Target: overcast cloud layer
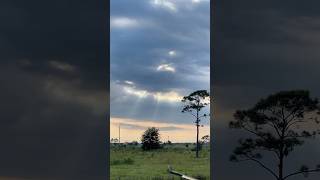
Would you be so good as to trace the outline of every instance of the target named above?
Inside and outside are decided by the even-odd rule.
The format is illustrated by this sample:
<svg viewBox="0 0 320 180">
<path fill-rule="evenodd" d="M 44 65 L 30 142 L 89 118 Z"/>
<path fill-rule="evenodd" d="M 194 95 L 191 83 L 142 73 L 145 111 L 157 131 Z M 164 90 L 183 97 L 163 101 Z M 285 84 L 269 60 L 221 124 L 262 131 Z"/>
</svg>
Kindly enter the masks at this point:
<svg viewBox="0 0 320 180">
<path fill-rule="evenodd" d="M 209 90 L 210 58 L 210 30 L 209 28 L 210 8 L 208 0 L 144 0 L 135 1 L 127 0 L 113 0 L 111 3 L 111 35 L 110 49 L 111 53 L 111 98 L 110 100 L 112 117 L 173 123 L 192 123 L 190 119 L 190 115 L 183 115 L 181 112 L 182 106 L 181 101 L 182 97 L 196 90 L 203 89 Z M 207 119 L 203 124 L 209 124 Z"/>
<path fill-rule="evenodd" d="M 237 140 L 242 134 L 237 131 L 229 130 L 226 124 L 233 119 L 232 115 L 236 109 L 244 109 L 252 106 L 261 98 L 281 90 L 308 89 L 313 97 L 320 97 L 320 86 L 318 82 L 320 75 L 320 55 L 319 51 L 320 41 L 320 13 L 319 8 L 320 2 L 315 0 L 307 1 L 282 1 L 270 0 L 266 1 L 244 0 L 216 0 L 216 6 L 214 30 L 215 45 L 214 50 L 214 68 L 211 72 L 214 83 L 215 108 L 213 125 L 215 134 L 214 166 L 214 178 L 227 180 L 242 179 L 250 179 L 271 180 L 271 176 L 259 167 L 251 163 L 234 163 L 227 161 L 233 149 L 237 144 Z M 296 153 L 289 157 L 287 173 L 297 170 L 303 164 L 314 166 L 320 162 L 319 154 L 320 146 L 319 139 L 307 143 L 303 148 L 298 148 Z M 319 179 L 320 175 L 310 175 L 308 179 L 312 180 Z M 303 175 L 292 179 L 302 179 Z M 267 165 L 271 163 L 266 160 Z"/>
<path fill-rule="evenodd" d="M 0 79 L 1 83 L 0 94 L 1 103 L 0 112 L 0 140 L 1 144 L 0 153 L 0 179 L 44 179 L 106 179 L 106 154 L 105 149 L 107 105 L 107 71 L 108 63 L 105 58 L 106 46 L 105 40 L 106 13 L 107 3 L 100 1 L 72 0 L 38 1 L 5 0 L 0 2 Z"/>
<path fill-rule="evenodd" d="M 0 177 L 11 177 L 37 179 L 105 179 L 105 154 L 104 141 L 106 124 L 104 111 L 107 107 L 105 90 L 107 61 L 102 59 L 104 49 L 102 9 L 105 7 L 104 3 L 95 3 L 91 1 L 81 0 L 30 1 L 10 0 L 0 2 L 0 50 L 1 97 L 0 156 Z M 301 1 L 291 0 L 282 1 L 228 0 L 217 0 L 215 47 L 214 69 L 210 75 L 214 78 L 216 110 L 214 121 L 215 135 L 214 178 L 219 180 L 250 179 L 270 180 L 268 174 L 251 164 L 228 163 L 228 157 L 236 143 L 237 133 L 227 129 L 226 125 L 235 109 L 250 107 L 260 98 L 279 90 L 296 89 L 309 89 L 314 97 L 320 97 L 320 89 L 318 82 L 320 62 L 319 57 L 320 2 L 316 0 Z M 170 64 L 171 57 L 166 57 L 168 50 L 176 49 L 178 58 L 179 51 L 192 54 L 207 51 L 198 44 L 190 49 L 186 47 L 177 49 L 179 42 L 193 42 L 189 37 L 192 25 L 184 26 L 184 24 L 161 21 L 171 26 L 181 26 L 185 36 L 174 35 L 161 41 L 165 42 L 175 37 L 182 41 L 170 41 L 170 47 L 164 42 L 158 49 L 144 54 L 156 59 L 146 62 L 152 67 L 159 68 L 159 73 L 172 72 L 171 66 L 159 66 L 156 62 L 175 65 L 175 72 L 189 72 L 194 66 L 177 66 L 181 61 Z M 139 76 L 120 77 L 122 73 L 113 72 L 113 82 L 122 85 L 127 80 L 137 83 L 141 89 L 150 92 L 160 89 L 164 92 L 179 87 L 170 84 L 189 85 L 184 80 L 174 83 L 179 78 L 169 74 L 170 86 L 153 86 L 151 82 L 141 83 L 145 73 L 149 76 L 148 69 L 140 73 L 134 72 L 128 66 L 138 68 L 140 59 L 136 53 L 142 53 L 135 41 L 127 41 L 128 34 L 120 33 L 124 43 L 131 47 L 128 52 L 137 63 L 121 57 L 127 73 L 139 74 Z M 129 15 L 137 20 L 131 21 L 125 18 L 113 22 L 117 30 L 112 29 L 113 35 L 125 25 L 129 25 L 133 28 L 140 28 L 139 23 L 143 24 L 149 28 L 154 28 L 154 23 L 148 15 L 138 17 L 141 12 L 146 12 L 151 4 L 139 1 L 137 5 L 120 6 L 114 17 Z M 295 163 L 317 164 L 320 147 L 311 144 L 306 148 L 301 148 L 290 161 L 292 170 L 298 168 Z M 168 18 L 169 14 L 186 12 L 189 7 L 183 8 L 166 3 L 157 8 L 151 6 L 149 10 L 157 17 Z M 147 47 L 154 47 L 154 43 L 160 33 L 170 34 L 164 30 L 158 31 L 155 35 L 144 29 L 143 33 L 150 41 L 140 42 Z M 187 16 L 194 20 L 198 16 L 184 13 L 180 18 Z M 319 179 L 319 175 L 311 175 L 309 180 Z M 197 19 L 197 23 L 204 23 L 206 17 Z M 111 46 L 114 55 L 121 50 Z M 206 57 L 199 54 L 193 58 L 201 59 Z M 113 69 L 122 68 L 111 64 Z M 157 52 L 162 56 L 152 56 Z M 118 53 L 118 57 L 127 55 Z M 115 0 L 114 4 L 123 2 Z M 161 76 L 158 82 L 164 81 Z M 184 6 L 192 7 L 190 3 Z M 201 2 L 197 7 L 202 8 Z M 167 15 L 160 14 L 165 11 Z M 195 64 L 202 66 L 201 62 Z M 185 90 L 193 88 L 188 86 Z"/>
</svg>

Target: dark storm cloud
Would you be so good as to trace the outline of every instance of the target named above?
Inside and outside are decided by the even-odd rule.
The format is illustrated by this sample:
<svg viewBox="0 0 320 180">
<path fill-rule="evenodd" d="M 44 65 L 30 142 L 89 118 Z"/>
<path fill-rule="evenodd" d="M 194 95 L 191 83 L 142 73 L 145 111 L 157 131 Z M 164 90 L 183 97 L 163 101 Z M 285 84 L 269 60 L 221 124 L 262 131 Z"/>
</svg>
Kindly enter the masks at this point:
<svg viewBox="0 0 320 180">
<path fill-rule="evenodd" d="M 243 1 L 230 0 L 226 1 L 216 1 L 214 29 L 214 68 L 211 75 L 214 80 L 215 111 L 214 126 L 216 151 L 214 153 L 214 178 L 230 180 L 235 179 L 253 179 L 258 178 L 262 180 L 270 179 L 272 177 L 253 163 L 232 163 L 228 161 L 230 153 L 237 144 L 237 139 L 245 134 L 228 129 L 228 122 L 233 119 L 232 114 L 238 109 L 245 109 L 251 107 L 261 98 L 281 90 L 302 89 L 309 89 L 312 97 L 320 97 L 320 87 L 317 82 L 320 76 L 319 70 L 320 64 L 320 54 L 318 50 L 320 33 L 320 14 L 316 7 L 320 5 L 319 1 L 261 1 L 247 0 Z M 288 173 L 298 169 L 301 164 L 309 164 L 313 166 L 320 162 L 320 159 L 315 158 L 319 149 L 314 143 L 318 143 L 319 139 L 307 143 L 302 147 L 297 149 L 297 152 L 291 155 L 288 162 Z M 310 175 L 309 179 L 318 179 L 320 175 Z M 267 164 L 272 166 L 270 161 L 266 160 Z M 299 175 L 296 179 L 302 179 Z"/>
<path fill-rule="evenodd" d="M 297 79 L 305 85 L 311 84 L 312 78 L 318 75 L 316 71 L 319 64 L 319 54 L 315 49 L 319 45 L 319 41 L 313 40 L 318 38 L 319 20 L 319 14 L 311 13 L 304 9 L 313 2 L 297 4 L 291 2 L 289 3 L 267 1 L 259 3 L 248 1 L 249 7 L 246 6 L 244 2 L 230 1 L 222 3 L 218 2 L 217 15 L 216 19 L 217 35 L 217 42 L 221 43 L 216 48 L 216 56 L 222 60 L 216 60 L 215 79 L 216 85 L 222 85 L 226 84 L 239 85 L 256 86 L 266 88 L 273 86 L 283 87 L 296 85 L 297 81 L 289 81 L 289 79 Z M 305 68 L 309 71 L 307 77 L 311 78 L 305 78 Z M 256 78 L 250 78 L 254 74 Z M 309 7 L 312 13 L 313 8 Z M 228 68 L 227 72 L 224 67 Z"/>
<path fill-rule="evenodd" d="M 1 49 L 0 58 L 0 75 L 1 85 L 0 96 L 2 101 L 1 106 L 0 147 L 0 177 L 10 177 L 34 179 L 106 179 L 106 153 L 105 149 L 107 101 L 107 67 L 108 63 L 105 57 L 105 23 L 107 18 L 105 12 L 107 3 L 102 2 L 62 0 L 52 1 L 14 1 L 1 1 L 0 6 L 0 45 Z"/>
<path fill-rule="evenodd" d="M 145 0 L 137 2 L 125 0 L 111 1 L 111 81 L 121 83 L 121 82 L 130 81 L 134 84 L 137 90 L 144 90 L 151 93 L 161 92 L 164 93 L 173 91 L 182 95 L 186 95 L 197 89 L 209 89 L 209 1 L 204 0 L 199 3 L 194 3 L 190 0 L 185 1 L 181 0 L 163 1 Z M 138 119 L 145 119 L 172 122 L 182 122 L 186 117 L 180 114 L 181 102 L 158 102 L 153 98 L 123 97 L 125 93 L 122 86 L 115 86 L 111 85 L 111 115 L 115 117 L 128 117 Z M 158 69 L 162 64 L 172 69 L 162 71 Z M 175 51 L 174 55 L 169 54 L 170 51 Z M 166 2 L 167 7 L 160 2 Z"/>
<path fill-rule="evenodd" d="M 318 70 L 320 55 L 316 48 L 320 45 L 319 37 L 320 17 L 311 6 L 317 2 L 315 1 L 304 3 L 299 6 L 293 2 L 288 3 L 267 1 L 259 3 L 248 1 L 242 2 L 234 1 L 218 2 L 217 1 L 216 26 L 216 41 L 214 67 L 214 80 L 217 93 L 230 97 L 230 101 L 220 102 L 226 104 L 233 99 L 238 99 L 233 104 L 238 101 L 244 101 L 243 95 L 247 95 L 251 97 L 258 98 L 261 92 L 264 96 L 275 91 L 286 89 L 296 89 L 303 88 L 310 89 L 314 96 L 317 96 L 319 87 L 316 82 L 320 74 Z"/>
<path fill-rule="evenodd" d="M 101 30 L 106 25 L 101 22 L 103 15 L 103 7 L 99 7 L 102 3 L 88 3 L 88 1 L 69 1 L 55 1 L 49 2 L 37 1 L 33 3 L 22 1 L 11 1 L 3 2 L 2 8 L 5 9 L 1 18 L 1 22 L 6 22 L 1 24 L 1 29 L 0 38 L 4 38 L 3 48 L 1 48 L 2 60 L 8 62 L 18 59 L 27 59 L 36 65 L 31 72 L 41 72 L 47 75 L 46 66 L 47 61 L 52 60 L 56 60 L 71 64 L 81 69 L 80 76 L 90 84 L 88 87 L 93 87 L 97 86 L 101 88 L 105 88 L 105 84 L 99 83 L 105 79 L 107 62 L 102 59 L 100 52 L 105 51 L 104 47 L 105 40 L 103 32 Z"/>
</svg>

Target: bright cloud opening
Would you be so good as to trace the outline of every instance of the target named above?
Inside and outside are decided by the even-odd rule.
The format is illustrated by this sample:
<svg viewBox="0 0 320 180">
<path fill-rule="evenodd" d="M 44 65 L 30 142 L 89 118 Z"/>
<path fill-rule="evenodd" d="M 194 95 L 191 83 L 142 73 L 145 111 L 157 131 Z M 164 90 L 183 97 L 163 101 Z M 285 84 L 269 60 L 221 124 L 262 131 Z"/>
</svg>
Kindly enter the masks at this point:
<svg viewBox="0 0 320 180">
<path fill-rule="evenodd" d="M 168 0 L 153 0 L 153 4 L 157 6 L 159 6 L 174 12 L 178 11 L 177 10 L 176 5 L 172 2 Z"/>
<path fill-rule="evenodd" d="M 147 91 L 143 90 L 139 90 L 132 87 L 124 87 L 124 91 L 129 94 L 137 96 L 140 98 L 143 98 L 149 95 L 149 93 Z"/>
<path fill-rule="evenodd" d="M 157 67 L 157 71 L 164 71 L 171 72 L 175 72 L 175 68 L 170 64 L 162 64 Z"/>
<path fill-rule="evenodd" d="M 111 17 L 110 24 L 112 29 L 113 28 L 123 28 L 134 27 L 138 25 L 138 21 L 135 19 L 124 17 Z"/>
<path fill-rule="evenodd" d="M 125 82 L 124 80 L 124 83 L 130 85 L 134 85 L 134 82 L 126 80 Z"/>
<path fill-rule="evenodd" d="M 181 101 L 182 97 L 181 95 L 176 92 L 172 91 L 171 92 L 167 92 L 163 93 L 159 92 L 153 94 L 154 98 L 158 100 L 158 101 L 162 101 L 177 102 Z"/>
<path fill-rule="evenodd" d="M 137 89 L 136 87 L 128 86 L 124 86 L 123 88 L 125 92 L 125 93 L 136 96 L 140 98 L 144 98 L 151 97 L 155 99 L 156 101 L 165 102 L 172 102 L 172 103 L 176 102 L 180 102 L 182 98 L 182 96 L 178 93 L 174 91 L 164 92 L 150 92 L 146 90 Z"/>
<path fill-rule="evenodd" d="M 172 50 L 167 53 L 171 56 L 175 56 L 176 55 L 176 51 Z"/>
<path fill-rule="evenodd" d="M 210 0 L 191 0 L 193 4 L 194 3 L 199 3 L 206 2 L 210 2 Z"/>
<path fill-rule="evenodd" d="M 199 0 L 192 0 L 192 3 L 199 3 L 201 1 Z"/>
</svg>

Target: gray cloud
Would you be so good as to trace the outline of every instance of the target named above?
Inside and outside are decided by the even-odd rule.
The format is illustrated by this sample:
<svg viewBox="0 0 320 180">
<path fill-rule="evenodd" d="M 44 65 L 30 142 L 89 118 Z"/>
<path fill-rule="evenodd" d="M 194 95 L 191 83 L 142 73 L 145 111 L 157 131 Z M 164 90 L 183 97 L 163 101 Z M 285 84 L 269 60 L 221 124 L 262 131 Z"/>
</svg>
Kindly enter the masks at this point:
<svg viewBox="0 0 320 180">
<path fill-rule="evenodd" d="M 122 82 L 129 81 L 133 82 L 136 88 L 142 90 L 152 93 L 166 93 L 174 91 L 182 95 L 186 95 L 197 89 L 209 89 L 209 5 L 209 1 L 204 1 L 194 5 L 191 0 L 185 1 L 168 1 L 170 4 L 155 5 L 152 0 L 146 0 L 135 2 L 125 0 L 111 1 L 111 21 L 118 22 L 111 29 L 111 81 L 115 84 L 111 84 L 111 115 L 115 117 L 124 117 L 136 119 L 144 119 L 160 121 L 175 122 L 185 122 L 186 116 L 180 113 L 182 106 L 181 102 L 158 102 L 154 99 L 150 97 L 146 98 L 140 98 L 132 96 L 126 96 L 123 90 L 123 86 L 115 85 L 117 81 Z M 174 55 L 169 54 L 170 51 L 175 51 Z M 127 7 L 135 7 L 134 11 Z"/>
<path fill-rule="evenodd" d="M 215 158 L 213 164 L 215 170 L 214 179 L 257 179 L 266 180 L 271 178 L 267 173 L 252 163 L 234 163 L 227 161 L 233 149 L 237 144 L 237 139 L 244 135 L 240 132 L 229 130 L 227 123 L 233 119 L 232 115 L 236 109 L 245 109 L 250 107 L 261 98 L 265 97 L 270 94 L 281 90 L 302 89 L 308 89 L 313 97 L 320 97 L 320 87 L 317 82 L 320 75 L 318 69 L 320 65 L 318 60 L 319 56 L 317 49 L 319 44 L 318 37 L 319 19 L 320 15 L 315 8 L 319 5 L 319 1 L 310 1 L 302 3 L 297 1 L 255 1 L 249 0 L 241 1 L 230 0 L 226 1 L 216 1 L 214 46 L 214 68 L 211 76 L 214 80 L 215 111 L 214 116 Z M 316 165 L 320 160 L 316 158 L 319 138 L 312 142 L 308 142 L 305 146 L 298 148 L 296 153 L 292 154 L 287 162 L 288 166 L 287 172 L 291 172 L 299 168 L 300 164 Z M 318 179 L 320 174 L 313 174 L 307 179 Z M 272 166 L 271 161 L 265 160 L 267 164 Z M 302 179 L 299 175 L 296 179 Z"/>
<path fill-rule="evenodd" d="M 65 0 L 48 2 L 38 1 L 27 2 L 18 0 L 10 1 L 4 1 L 0 2 L 0 18 L 1 22 L 0 39 L 1 54 L 0 59 L 0 79 L 1 83 L 0 96 L 2 101 L 0 109 L 1 113 L 0 139 L 1 143 L 0 154 L 0 177 L 12 177 L 32 179 L 106 179 L 106 153 L 105 149 L 107 106 L 107 75 L 108 62 L 104 59 L 105 55 L 104 38 L 106 29 L 104 24 L 106 19 L 104 13 L 107 4 L 103 1 L 97 2 Z"/>
<path fill-rule="evenodd" d="M 137 125 L 130 124 L 124 123 L 120 123 L 121 127 L 121 128 L 126 129 L 144 130 L 146 130 L 146 127 L 145 126 Z M 184 128 L 181 128 L 173 126 L 167 126 L 163 127 L 160 127 L 159 130 L 164 131 L 172 131 L 177 130 L 181 130 Z"/>
</svg>

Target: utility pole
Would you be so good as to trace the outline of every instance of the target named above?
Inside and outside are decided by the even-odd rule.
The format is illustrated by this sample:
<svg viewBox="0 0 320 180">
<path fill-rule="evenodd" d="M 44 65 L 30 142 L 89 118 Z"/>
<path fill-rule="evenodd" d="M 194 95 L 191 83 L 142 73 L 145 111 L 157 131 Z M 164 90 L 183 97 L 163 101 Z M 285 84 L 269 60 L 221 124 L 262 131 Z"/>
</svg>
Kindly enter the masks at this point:
<svg viewBox="0 0 320 180">
<path fill-rule="evenodd" d="M 120 122 L 119 124 L 119 145 L 120 143 Z"/>
</svg>

